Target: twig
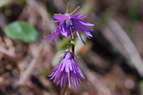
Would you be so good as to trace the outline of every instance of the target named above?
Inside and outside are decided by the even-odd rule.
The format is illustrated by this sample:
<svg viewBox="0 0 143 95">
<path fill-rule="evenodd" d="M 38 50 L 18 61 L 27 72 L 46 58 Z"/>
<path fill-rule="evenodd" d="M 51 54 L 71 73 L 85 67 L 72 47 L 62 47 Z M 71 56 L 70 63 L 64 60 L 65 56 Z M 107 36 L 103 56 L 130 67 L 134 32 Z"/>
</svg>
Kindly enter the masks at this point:
<svg viewBox="0 0 143 95">
<path fill-rule="evenodd" d="M 25 84 L 25 83 L 33 72 L 33 71 L 35 67 L 36 63 L 38 63 L 39 57 L 40 57 L 40 53 L 42 50 L 43 44 L 41 44 L 38 49 L 39 50 L 35 50 L 36 53 L 33 60 L 32 61 L 29 65 L 27 69 L 22 73 L 21 74 L 20 79 L 16 82 L 16 86 L 22 85 Z"/>
<path fill-rule="evenodd" d="M 0 53 L 6 54 L 6 55 L 14 57 L 15 55 L 15 53 L 14 52 L 1 47 L 0 48 Z"/>
<path fill-rule="evenodd" d="M 108 88 L 107 85 L 105 85 L 104 81 L 98 78 L 98 75 L 94 73 L 90 72 L 89 72 L 86 74 L 88 79 L 93 85 L 97 90 L 97 95 L 114 95 L 114 93 L 115 92 L 111 91 L 112 90 Z"/>
<path fill-rule="evenodd" d="M 106 81 L 102 80 L 102 78 L 100 78 L 100 77 L 97 73 L 93 72 L 90 70 L 88 69 L 90 68 L 86 68 L 88 67 L 84 64 L 86 64 L 84 60 L 82 58 L 78 57 L 78 58 L 80 62 L 78 62 L 83 64 L 80 64 L 81 68 L 82 66 L 84 70 L 87 70 L 85 71 L 84 72 L 89 83 L 90 82 L 91 83 L 91 87 L 93 87 L 94 91 L 96 88 L 97 93 L 94 95 L 115 95 L 115 92 L 108 87 L 108 85 L 106 85 Z"/>
<path fill-rule="evenodd" d="M 2 53 L 9 56 L 14 57 L 16 56 L 15 51 L 15 47 L 14 49 L 13 43 L 9 38 L 5 37 L 4 36 L 3 41 L 1 37 L 0 39 L 1 44 L 0 49 L 0 53 Z"/>
<path fill-rule="evenodd" d="M 105 30 L 102 31 L 106 38 L 111 42 L 114 47 L 120 51 L 123 56 L 125 56 L 125 57 L 127 60 L 129 65 L 131 65 L 135 67 L 140 75 L 143 76 L 143 61 L 136 47 L 132 41 L 130 39 L 127 34 L 119 24 L 116 20 L 112 19 L 108 21 L 111 21 L 109 22 L 107 28 L 106 26 Z"/>
</svg>

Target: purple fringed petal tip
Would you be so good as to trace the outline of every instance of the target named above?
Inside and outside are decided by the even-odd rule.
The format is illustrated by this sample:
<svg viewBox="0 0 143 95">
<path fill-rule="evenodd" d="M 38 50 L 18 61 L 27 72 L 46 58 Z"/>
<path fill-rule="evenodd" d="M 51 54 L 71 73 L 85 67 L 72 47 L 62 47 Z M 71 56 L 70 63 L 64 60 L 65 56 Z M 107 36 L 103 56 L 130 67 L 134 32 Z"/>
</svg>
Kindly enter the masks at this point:
<svg viewBox="0 0 143 95">
<path fill-rule="evenodd" d="M 94 26 L 94 24 L 87 22 L 83 20 L 82 19 L 86 17 L 86 16 L 79 14 L 69 14 L 65 13 L 67 14 L 57 14 L 53 16 L 54 20 L 54 21 L 57 25 L 58 28 L 56 29 L 55 33 L 53 33 L 49 36 L 48 40 L 49 39 L 53 40 L 54 39 L 58 36 L 56 31 L 58 31 L 58 34 L 60 34 L 66 37 L 70 36 L 73 32 L 82 32 L 89 38 L 92 38 L 93 37 L 91 33 L 90 32 L 94 30 L 90 27 Z M 79 35 L 77 36 L 80 37 Z M 78 34 L 80 33 L 76 33 Z M 82 39 L 81 37 L 80 39 Z"/>
<path fill-rule="evenodd" d="M 65 53 L 63 58 L 58 65 L 54 68 L 53 72 L 49 75 L 50 79 L 52 79 L 54 83 L 62 87 L 66 85 L 69 87 L 72 86 L 75 88 L 79 87 L 78 86 L 78 82 L 79 84 L 80 79 L 85 79 L 85 77 L 83 73 L 81 72 L 80 68 L 77 63 L 75 59 L 74 60 L 74 55 L 73 53 L 68 51 L 68 52 Z"/>
</svg>

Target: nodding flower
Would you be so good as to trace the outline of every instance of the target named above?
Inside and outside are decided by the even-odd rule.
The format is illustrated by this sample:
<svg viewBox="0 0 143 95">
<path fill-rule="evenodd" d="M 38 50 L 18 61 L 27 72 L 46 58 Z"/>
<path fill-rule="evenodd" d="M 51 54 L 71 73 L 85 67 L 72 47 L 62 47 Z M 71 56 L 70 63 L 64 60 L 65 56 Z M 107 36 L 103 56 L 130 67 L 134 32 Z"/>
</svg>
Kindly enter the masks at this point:
<svg viewBox="0 0 143 95">
<path fill-rule="evenodd" d="M 80 79 L 84 79 L 85 78 L 83 73 L 81 71 L 79 67 L 79 66 L 74 58 L 74 54 L 72 52 L 68 51 L 67 53 L 66 51 L 63 58 L 58 65 L 54 68 L 53 72 L 49 75 L 50 79 L 52 79 L 54 83 L 62 87 L 66 85 L 66 86 L 70 87 L 73 86 L 75 88 L 79 87 L 78 86 L 78 82 L 79 84 Z"/>
<path fill-rule="evenodd" d="M 46 37 L 45 39 L 50 40 L 54 40 L 57 36 L 61 34 L 62 35 L 66 37 L 70 36 L 73 32 L 77 32 L 76 33 L 80 40 L 84 43 L 84 40 L 82 38 L 80 33 L 82 32 L 83 33 L 89 38 L 91 38 L 94 36 L 91 34 L 91 30 L 92 31 L 94 30 L 90 27 L 95 25 L 93 24 L 92 24 L 83 20 L 81 20 L 87 16 L 85 16 L 77 13 L 75 14 L 71 14 L 65 13 L 67 14 L 56 14 L 54 17 L 53 15 L 54 21 L 57 25 L 57 27 L 54 32 L 53 32 L 47 36 Z"/>
</svg>

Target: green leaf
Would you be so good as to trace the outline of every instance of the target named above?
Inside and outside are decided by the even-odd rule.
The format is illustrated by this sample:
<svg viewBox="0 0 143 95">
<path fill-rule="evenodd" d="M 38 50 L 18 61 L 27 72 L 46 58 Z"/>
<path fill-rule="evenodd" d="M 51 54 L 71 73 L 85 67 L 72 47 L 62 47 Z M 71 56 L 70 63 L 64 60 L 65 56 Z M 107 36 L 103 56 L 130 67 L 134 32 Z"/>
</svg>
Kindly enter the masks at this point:
<svg viewBox="0 0 143 95">
<path fill-rule="evenodd" d="M 10 24 L 5 27 L 4 31 L 6 35 L 12 39 L 25 42 L 28 43 L 36 41 L 38 38 L 38 33 L 34 27 L 30 24 L 26 22 L 22 21 L 17 21 L 15 22 Z"/>
</svg>

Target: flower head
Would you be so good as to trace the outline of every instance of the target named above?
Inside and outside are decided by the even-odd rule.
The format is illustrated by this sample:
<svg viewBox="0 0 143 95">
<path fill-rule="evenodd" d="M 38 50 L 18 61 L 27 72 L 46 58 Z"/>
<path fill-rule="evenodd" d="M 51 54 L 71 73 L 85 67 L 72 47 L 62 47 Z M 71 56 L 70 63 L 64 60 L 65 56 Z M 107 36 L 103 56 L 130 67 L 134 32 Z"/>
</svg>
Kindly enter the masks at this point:
<svg viewBox="0 0 143 95">
<path fill-rule="evenodd" d="M 50 79 L 52 79 L 55 84 L 56 82 L 56 84 L 61 86 L 62 88 L 64 85 L 68 85 L 68 87 L 73 86 L 76 88 L 78 87 L 78 84 L 79 80 L 83 78 L 83 79 L 85 78 L 78 65 L 75 59 L 74 60 L 74 56 L 72 52 L 66 52 L 64 55 L 63 59 L 61 60 L 59 64 L 55 67 L 53 71 L 50 75 Z"/>
<path fill-rule="evenodd" d="M 81 36 L 80 37 L 80 32 L 82 32 L 89 38 L 93 37 L 91 33 L 92 29 L 91 30 L 90 26 L 94 26 L 94 24 L 92 24 L 82 20 L 82 19 L 86 17 L 86 16 L 79 14 L 69 14 L 65 13 L 67 14 L 58 14 L 53 17 L 54 18 L 54 22 L 58 25 L 55 31 L 46 37 L 48 40 L 52 40 L 54 39 L 60 34 L 66 37 L 70 36 L 73 32 L 76 32 L 77 36 L 81 39 L 80 40 L 84 42 Z"/>
</svg>

